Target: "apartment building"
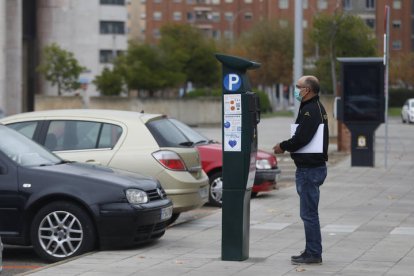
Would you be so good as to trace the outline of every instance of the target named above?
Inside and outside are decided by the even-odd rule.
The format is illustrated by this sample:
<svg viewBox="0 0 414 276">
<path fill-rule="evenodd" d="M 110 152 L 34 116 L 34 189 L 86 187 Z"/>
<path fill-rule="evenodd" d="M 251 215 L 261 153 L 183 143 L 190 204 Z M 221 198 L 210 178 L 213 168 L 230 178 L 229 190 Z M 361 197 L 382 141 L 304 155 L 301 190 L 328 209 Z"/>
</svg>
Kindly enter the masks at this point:
<svg viewBox="0 0 414 276">
<path fill-rule="evenodd" d="M 128 14 L 127 31 L 129 40 L 141 42 L 145 41 L 146 19 L 146 7 L 145 0 L 128 0 Z"/>
<path fill-rule="evenodd" d="M 293 23 L 294 17 L 294 0 L 197 0 L 146 0 L 146 40 L 151 43 L 155 43 L 160 37 L 160 29 L 164 24 L 171 23 L 191 24 L 203 31 L 206 35 L 215 39 L 233 39 L 239 36 L 243 32 L 249 29 L 257 22 L 263 20 L 279 20 L 280 26 L 286 26 Z M 313 18 L 315 14 L 320 12 L 333 13 L 335 9 L 341 9 L 341 0 L 303 0 L 304 19 L 303 24 L 305 29 L 313 23 Z"/>
<path fill-rule="evenodd" d="M 385 5 L 390 6 L 390 21 L 389 19 L 390 30 L 389 47 L 391 56 L 397 56 L 401 54 L 409 53 L 414 51 L 414 0 L 343 0 L 343 8 L 344 12 L 352 14 L 361 17 L 366 23 L 370 27 L 374 30 L 377 40 L 379 53 L 383 53 L 383 36 L 385 32 Z"/>
<path fill-rule="evenodd" d="M 253 26 L 255 22 L 266 19 L 278 20 L 281 26 L 293 25 L 295 0 L 172 0 L 147 0 L 142 2 L 146 7 L 146 26 L 145 33 L 147 42 L 154 43 L 160 38 L 160 29 L 162 25 L 169 23 L 176 23 L 191 24 L 202 30 L 207 36 L 217 39 L 224 38 L 233 39 Z M 337 10 L 356 15 L 362 18 L 375 32 L 378 42 L 378 48 L 381 53 L 383 47 L 384 19 L 384 5 L 389 5 L 391 9 L 391 17 L 390 21 L 391 27 L 390 43 L 391 55 L 410 52 L 414 50 L 414 0 L 302 0 L 303 8 L 303 25 L 305 34 L 312 25 L 315 15 L 319 13 L 333 13 Z"/>
<path fill-rule="evenodd" d="M 80 82 L 88 85 L 84 86 L 88 95 L 99 95 L 92 82 L 96 75 L 100 74 L 102 70 L 105 66 L 110 66 L 114 56 L 127 49 L 127 36 L 126 32 L 127 14 L 126 0 L 67 0 L 63 1 L 43 0 L 37 0 L 37 48 L 39 52 L 46 46 L 52 43 L 56 43 L 64 49 L 72 52 L 81 65 L 88 69 L 80 75 Z M 56 95 L 56 89 L 41 77 L 38 84 L 38 91 L 43 94 L 52 95 Z M 82 94 L 86 91 L 80 91 Z"/>
</svg>

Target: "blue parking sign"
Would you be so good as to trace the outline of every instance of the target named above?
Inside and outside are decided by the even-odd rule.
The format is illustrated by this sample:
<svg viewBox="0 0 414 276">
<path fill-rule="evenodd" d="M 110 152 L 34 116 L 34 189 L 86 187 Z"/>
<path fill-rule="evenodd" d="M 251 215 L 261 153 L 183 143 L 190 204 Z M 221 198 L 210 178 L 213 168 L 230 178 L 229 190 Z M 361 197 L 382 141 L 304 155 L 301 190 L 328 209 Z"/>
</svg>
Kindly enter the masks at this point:
<svg viewBox="0 0 414 276">
<path fill-rule="evenodd" d="M 224 83 L 223 83 L 226 90 L 234 92 L 235 91 L 236 91 L 240 88 L 241 84 L 241 79 L 239 75 L 235 74 L 227 74 L 224 78 Z"/>
</svg>

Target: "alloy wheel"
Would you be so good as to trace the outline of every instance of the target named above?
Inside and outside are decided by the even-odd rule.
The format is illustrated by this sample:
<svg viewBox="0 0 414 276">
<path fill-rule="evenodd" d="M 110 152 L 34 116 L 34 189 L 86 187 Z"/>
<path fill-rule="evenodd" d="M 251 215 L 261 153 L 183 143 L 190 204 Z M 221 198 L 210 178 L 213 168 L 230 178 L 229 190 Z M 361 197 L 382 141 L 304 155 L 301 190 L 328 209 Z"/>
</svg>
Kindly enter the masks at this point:
<svg viewBox="0 0 414 276">
<path fill-rule="evenodd" d="M 60 258 L 69 256 L 76 252 L 79 248 L 81 246 L 84 235 L 82 225 L 78 218 L 69 212 L 63 211 L 54 211 L 43 218 L 38 229 L 38 239 L 43 249 L 51 256 Z"/>
</svg>

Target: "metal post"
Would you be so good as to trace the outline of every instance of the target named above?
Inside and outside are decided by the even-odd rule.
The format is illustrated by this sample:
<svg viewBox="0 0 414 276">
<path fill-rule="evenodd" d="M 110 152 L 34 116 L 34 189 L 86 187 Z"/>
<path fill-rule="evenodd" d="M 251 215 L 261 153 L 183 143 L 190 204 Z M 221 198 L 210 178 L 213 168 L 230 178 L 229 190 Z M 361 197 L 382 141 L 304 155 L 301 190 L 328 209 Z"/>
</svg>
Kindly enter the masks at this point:
<svg viewBox="0 0 414 276">
<path fill-rule="evenodd" d="M 389 76 L 389 27 L 390 9 L 388 5 L 386 5 L 385 8 L 385 22 L 384 47 L 384 58 L 385 72 L 384 81 L 385 103 L 385 115 L 384 113 L 385 119 L 385 143 L 384 158 L 385 168 L 387 168 L 388 164 L 388 105 L 389 95 L 388 91 L 389 85 L 388 86 Z"/>
<path fill-rule="evenodd" d="M 294 49 L 294 67 L 293 86 L 297 80 L 303 75 L 303 19 L 303 15 L 302 0 L 295 0 L 295 22 Z M 299 107 L 299 102 L 296 100 L 294 100 L 294 113 L 296 118 L 298 113 Z"/>
</svg>

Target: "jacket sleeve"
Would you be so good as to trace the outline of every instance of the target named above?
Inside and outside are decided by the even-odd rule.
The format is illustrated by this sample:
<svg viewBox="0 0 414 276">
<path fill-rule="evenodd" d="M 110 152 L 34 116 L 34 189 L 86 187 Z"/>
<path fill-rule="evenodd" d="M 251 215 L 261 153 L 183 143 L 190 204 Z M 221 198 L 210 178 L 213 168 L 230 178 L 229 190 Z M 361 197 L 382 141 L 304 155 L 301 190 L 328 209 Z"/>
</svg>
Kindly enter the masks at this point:
<svg viewBox="0 0 414 276">
<path fill-rule="evenodd" d="M 314 108 L 305 107 L 300 111 L 297 122 L 298 125 L 294 134 L 291 139 L 286 140 L 280 143 L 281 149 L 286 151 L 293 152 L 298 150 L 309 143 L 312 139 L 316 132 L 318 128 L 320 123 L 322 123 L 321 118 L 320 112 Z"/>
</svg>

